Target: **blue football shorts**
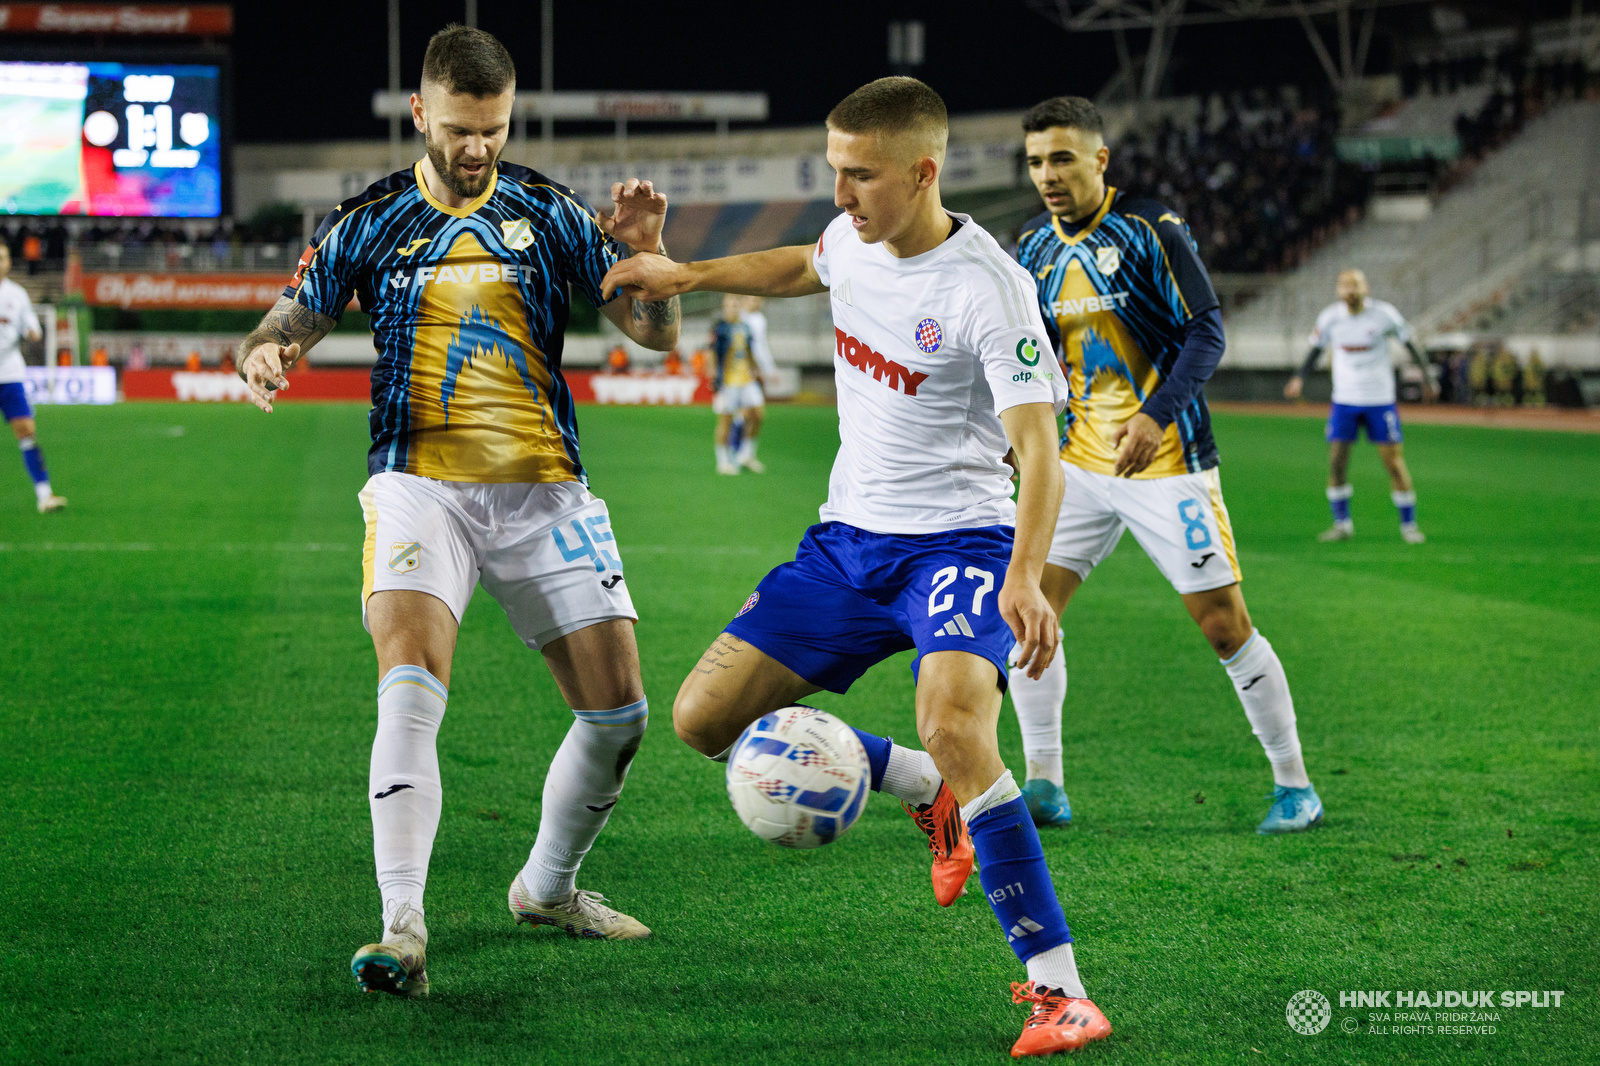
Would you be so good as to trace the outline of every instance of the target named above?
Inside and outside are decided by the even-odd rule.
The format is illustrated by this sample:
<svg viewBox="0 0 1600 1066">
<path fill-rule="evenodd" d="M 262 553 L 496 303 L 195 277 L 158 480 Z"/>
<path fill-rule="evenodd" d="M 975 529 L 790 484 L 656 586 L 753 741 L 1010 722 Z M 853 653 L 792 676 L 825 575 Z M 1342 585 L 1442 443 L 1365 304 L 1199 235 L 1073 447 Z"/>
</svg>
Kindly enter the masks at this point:
<svg viewBox="0 0 1600 1066">
<path fill-rule="evenodd" d="M 1368 440 L 1375 444 L 1400 444 L 1403 440 L 1398 410 L 1395 404 L 1365 406 L 1347 405 L 1335 403 L 1331 405 L 1326 430 L 1326 439 L 1330 442 L 1355 442 L 1360 428 L 1364 427 Z"/>
<path fill-rule="evenodd" d="M 25 384 L 20 382 L 0 383 L 0 413 L 7 422 L 16 419 L 33 417 L 34 413 L 28 399 Z"/>
<path fill-rule="evenodd" d="M 794 559 L 769 572 L 726 629 L 821 688 L 841 694 L 870 667 L 895 653 L 914 648 L 919 652 L 911 667 L 915 678 L 922 655 L 956 649 L 981 656 L 994 664 L 1002 690 L 1007 682 L 1007 657 L 1017 641 L 1009 625 L 1001 616 L 997 600 L 1011 554 L 1014 530 L 1003 525 L 918 535 L 877 534 L 844 523 L 828 522 L 808 528 Z"/>
</svg>

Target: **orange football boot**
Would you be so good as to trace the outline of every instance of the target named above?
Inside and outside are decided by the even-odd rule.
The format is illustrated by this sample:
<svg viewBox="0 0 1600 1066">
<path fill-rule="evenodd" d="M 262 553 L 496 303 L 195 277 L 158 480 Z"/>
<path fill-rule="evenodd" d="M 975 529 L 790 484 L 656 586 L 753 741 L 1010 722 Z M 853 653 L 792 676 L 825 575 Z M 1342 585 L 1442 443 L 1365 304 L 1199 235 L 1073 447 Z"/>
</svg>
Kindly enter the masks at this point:
<svg viewBox="0 0 1600 1066">
<path fill-rule="evenodd" d="M 966 892 L 966 883 L 974 868 L 974 850 L 968 830 L 960 816 L 960 808 L 946 784 L 942 783 L 933 803 L 918 808 L 902 803 L 903 807 L 921 830 L 927 834 L 933 859 L 931 875 L 935 896 L 940 906 L 947 907 Z"/>
<path fill-rule="evenodd" d="M 1033 1009 L 1020 1037 L 1011 1050 L 1011 1057 L 1041 1056 L 1079 1050 L 1092 1041 L 1102 1039 L 1111 1033 L 1112 1027 L 1102 1013 L 1088 998 L 1070 998 L 1057 989 L 1037 990 L 1031 981 L 1026 984 L 1015 982 L 1011 985 L 1014 1003 L 1032 1002 Z"/>
</svg>

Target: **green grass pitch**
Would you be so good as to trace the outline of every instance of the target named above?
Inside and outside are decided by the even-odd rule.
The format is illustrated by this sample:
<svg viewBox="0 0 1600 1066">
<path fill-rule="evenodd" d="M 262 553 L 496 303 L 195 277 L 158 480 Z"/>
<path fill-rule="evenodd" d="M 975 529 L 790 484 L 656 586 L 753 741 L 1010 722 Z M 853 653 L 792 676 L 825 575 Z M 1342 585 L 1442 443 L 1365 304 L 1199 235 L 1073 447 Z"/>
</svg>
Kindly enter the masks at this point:
<svg viewBox="0 0 1600 1066">
<path fill-rule="evenodd" d="M 637 633 L 655 719 L 621 802 L 579 879 L 656 929 L 648 943 L 596 944 L 511 924 L 504 891 L 534 838 L 544 767 L 571 720 L 546 672 L 481 593 L 465 617 L 440 747 L 446 798 L 429 884 L 431 998 L 416 1003 L 358 994 L 347 960 L 379 928 L 365 787 L 377 676 L 358 612 L 365 412 L 353 406 L 284 405 L 271 418 L 239 405 L 45 409 L 40 436 L 68 512 L 37 517 L 22 471 L 0 465 L 0 603 L 0 1059 L 17 1062 L 270 1063 L 1000 1063 L 1024 1020 L 1006 985 L 1022 975 L 977 890 L 945 912 L 933 903 L 922 839 L 893 802 L 879 796 L 840 843 L 806 854 L 760 844 L 732 816 L 718 770 L 673 737 L 669 707 L 682 677 L 766 569 L 788 557 L 823 496 L 836 437 L 832 409 L 774 408 L 763 444 L 769 475 L 714 476 L 708 411 L 586 408 L 580 417 L 595 489 L 609 500 L 641 618 Z M 1225 677 L 1173 594 L 1130 538 L 1088 583 L 1066 617 L 1068 786 L 1078 822 L 1043 835 L 1089 989 L 1116 1028 L 1086 1059 L 1121 1062 L 1594 1062 L 1600 958 L 1600 743 L 1600 436 L 1415 426 L 1407 432 L 1428 544 L 1402 545 L 1376 455 L 1363 445 L 1354 457 L 1356 540 L 1321 546 L 1323 450 L 1317 421 L 1233 415 L 1216 419 L 1252 615 L 1285 660 L 1327 825 L 1290 839 L 1255 836 L 1271 777 Z M 1564 990 L 1560 1009 L 1503 1008 L 1492 1034 L 1378 1034 L 1338 990 Z M 907 655 L 872 670 L 847 697 L 819 700 L 862 728 L 914 738 Z M 1303 988 L 1334 999 L 1333 1024 L 1313 1037 L 1288 1028 L 1285 1002 Z M 1007 710 L 1001 749 L 1020 771 L 1020 736 Z"/>
</svg>

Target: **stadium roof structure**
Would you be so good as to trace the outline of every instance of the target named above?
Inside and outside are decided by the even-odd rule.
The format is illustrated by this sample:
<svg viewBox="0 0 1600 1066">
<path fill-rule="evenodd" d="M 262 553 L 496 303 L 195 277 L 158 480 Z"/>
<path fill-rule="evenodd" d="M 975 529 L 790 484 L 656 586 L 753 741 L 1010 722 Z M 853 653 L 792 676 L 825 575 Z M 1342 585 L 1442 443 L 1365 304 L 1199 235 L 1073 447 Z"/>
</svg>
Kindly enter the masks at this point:
<svg viewBox="0 0 1600 1066">
<path fill-rule="evenodd" d="M 1119 71 L 1098 95 L 1102 102 L 1133 97 L 1146 101 L 1156 96 L 1167 67 L 1176 30 L 1182 26 L 1287 18 L 1299 19 L 1332 85 L 1342 89 L 1363 75 L 1377 8 L 1419 3 L 1423 0 L 1025 0 L 1028 7 L 1068 32 L 1113 31 L 1120 62 Z M 1337 21 L 1337 63 L 1313 22 L 1313 17 L 1332 14 Z M 1124 34 L 1128 30 L 1148 30 L 1152 34 L 1146 55 L 1136 59 L 1129 54 Z M 1356 39 L 1352 39 L 1351 12 L 1364 12 Z"/>
</svg>

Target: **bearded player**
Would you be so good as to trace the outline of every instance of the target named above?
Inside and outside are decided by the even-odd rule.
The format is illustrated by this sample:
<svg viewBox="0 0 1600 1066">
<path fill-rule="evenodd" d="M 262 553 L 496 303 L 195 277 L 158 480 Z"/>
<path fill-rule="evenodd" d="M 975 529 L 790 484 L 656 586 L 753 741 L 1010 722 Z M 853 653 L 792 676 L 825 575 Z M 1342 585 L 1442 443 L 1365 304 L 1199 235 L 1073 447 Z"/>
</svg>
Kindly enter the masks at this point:
<svg viewBox="0 0 1600 1066">
<path fill-rule="evenodd" d="M 1401 342 L 1422 371 L 1424 398 L 1431 398 L 1430 365 L 1413 340 L 1411 329 L 1393 305 L 1369 297 L 1368 282 L 1362 270 L 1348 269 L 1340 273 L 1335 287 L 1339 300 L 1319 313 L 1304 366 L 1287 382 L 1283 395 L 1294 401 L 1302 395 L 1304 378 L 1310 373 L 1324 350 L 1332 349 L 1333 396 L 1325 434 L 1329 445 L 1329 475 L 1326 493 L 1334 524 L 1318 537 L 1323 542 L 1351 539 L 1354 530 L 1351 507 L 1353 488 L 1346 479 L 1351 448 L 1362 428 L 1377 450 L 1391 482 L 1391 500 L 1399 515 L 1401 536 L 1407 543 L 1422 544 L 1426 539 L 1416 522 L 1416 493 L 1403 453 L 1403 443 L 1389 339 Z"/>
<path fill-rule="evenodd" d="M 1056 655 L 1059 630 L 1037 583 L 1061 497 L 1054 420 L 1061 396 L 1027 278 L 980 226 L 941 207 L 939 182 L 948 130 L 944 101 L 919 80 L 901 77 L 876 80 L 847 97 L 828 116 L 828 160 L 837 172 L 835 202 L 843 210 L 814 246 L 789 247 L 695 264 L 640 256 L 612 268 L 604 286 L 650 301 L 700 289 L 774 297 L 831 293 L 841 442 L 819 524 L 807 530 L 794 560 L 771 571 L 684 681 L 674 705 L 675 730 L 696 751 L 722 761 L 749 722 L 822 689 L 843 693 L 873 664 L 913 647 L 920 752 L 857 730 L 871 763 L 872 787 L 902 799 L 930 840 L 936 898 L 947 907 L 962 893 L 976 853 L 985 893 L 1030 981 L 1012 984 L 1013 998 L 1034 1006 L 1013 1056 L 1073 1050 L 1111 1031 L 1079 981 L 1068 927 L 1020 792 L 999 756 L 996 729 L 1011 648 L 1020 643 L 1019 671 L 1037 675 Z M 1008 447 L 1016 452 L 1022 489 L 1012 501 Z"/>
<path fill-rule="evenodd" d="M 450 25 L 429 42 L 412 111 L 428 152 L 414 167 L 383 179 L 324 219 L 283 297 L 246 341 L 242 373 L 258 406 L 270 413 L 275 392 L 291 387 L 285 371 L 333 327 L 354 292 L 371 317 L 378 357 L 373 372 L 369 480 L 359 496 L 366 523 L 362 612 L 379 660 L 378 717 L 368 788 L 384 932 L 354 955 L 351 969 L 363 989 L 411 996 L 428 992 L 423 892 L 443 795 L 435 742 L 444 715 L 459 620 L 478 583 L 497 600 L 524 644 L 540 652 L 576 719 L 554 757 L 544 787 L 539 830 L 527 863 L 511 882 L 508 904 L 517 921 L 556 926 L 575 936 L 615 939 L 645 938 L 648 928 L 575 885 L 576 872 L 616 803 L 648 719 L 632 625 L 636 618 L 606 504 L 587 490 L 571 393 L 559 371 L 570 286 L 578 288 L 633 340 L 651 349 L 670 350 L 679 335 L 676 301 L 602 300 L 600 280 L 621 254 L 656 253 L 667 202 L 644 183 L 613 186 L 614 215 L 597 219 L 576 195 L 529 169 L 502 162 L 515 90 L 513 61 L 498 40 L 479 30 Z"/>
<path fill-rule="evenodd" d="M 1048 210 L 1024 226 L 1016 253 L 1036 283 L 1037 300 L 1067 376 L 1071 397 L 1060 455 L 1067 488 L 1040 584 L 1057 615 L 1128 529 L 1175 589 L 1221 662 L 1272 767 L 1276 791 L 1258 833 L 1303 831 L 1322 819 L 1322 805 L 1305 771 L 1285 670 L 1268 640 L 1253 627 L 1240 587 L 1241 574 L 1218 474 L 1218 458 L 1202 388 L 1223 354 L 1224 338 L 1218 302 L 1184 220 L 1163 205 L 1107 187 L 1102 118 L 1092 103 L 1080 97 L 1056 97 L 1034 106 L 1024 117 L 1026 163 Z M 1063 776 L 1060 723 L 1067 686 L 1066 663 L 1058 659 L 1037 680 L 1014 668 L 1011 690 L 1023 734 L 1032 814 L 1043 825 L 1070 821 Z"/>
</svg>

